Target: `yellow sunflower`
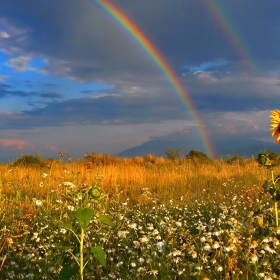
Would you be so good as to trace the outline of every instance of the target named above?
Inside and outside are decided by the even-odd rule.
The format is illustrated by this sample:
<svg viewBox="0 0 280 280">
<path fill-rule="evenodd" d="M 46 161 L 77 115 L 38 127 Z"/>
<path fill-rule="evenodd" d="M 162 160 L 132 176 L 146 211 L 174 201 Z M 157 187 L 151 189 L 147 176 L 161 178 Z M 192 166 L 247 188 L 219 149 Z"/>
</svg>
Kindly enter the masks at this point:
<svg viewBox="0 0 280 280">
<path fill-rule="evenodd" d="M 276 136 L 276 143 L 280 144 L 280 110 L 273 110 L 275 111 L 271 111 L 271 115 L 270 116 L 272 124 L 271 125 L 271 130 L 275 130 L 271 133 L 272 136 Z"/>
</svg>

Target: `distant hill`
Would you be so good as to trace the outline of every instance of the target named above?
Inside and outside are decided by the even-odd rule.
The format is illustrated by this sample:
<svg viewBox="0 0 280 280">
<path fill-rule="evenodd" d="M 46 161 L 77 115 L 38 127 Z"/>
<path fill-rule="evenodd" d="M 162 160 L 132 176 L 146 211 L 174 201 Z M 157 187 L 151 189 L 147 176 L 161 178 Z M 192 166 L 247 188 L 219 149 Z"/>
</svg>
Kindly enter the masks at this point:
<svg viewBox="0 0 280 280">
<path fill-rule="evenodd" d="M 223 158 L 238 155 L 244 157 L 251 157 L 252 155 L 256 156 L 260 150 L 267 150 L 276 153 L 280 153 L 280 146 L 273 143 L 259 140 L 251 139 L 224 139 L 212 142 L 215 149 L 217 158 Z M 151 140 L 144 143 L 136 147 L 125 150 L 115 155 L 122 157 L 128 157 L 143 156 L 150 153 L 156 156 L 162 156 L 166 157 L 165 151 L 169 148 L 176 150 L 181 147 L 180 154 L 182 157 L 188 154 L 190 150 L 196 150 L 203 151 L 203 150 L 198 143 L 191 143 L 185 139 L 173 140 L 175 141 L 167 140 L 160 139 L 158 140 Z"/>
</svg>

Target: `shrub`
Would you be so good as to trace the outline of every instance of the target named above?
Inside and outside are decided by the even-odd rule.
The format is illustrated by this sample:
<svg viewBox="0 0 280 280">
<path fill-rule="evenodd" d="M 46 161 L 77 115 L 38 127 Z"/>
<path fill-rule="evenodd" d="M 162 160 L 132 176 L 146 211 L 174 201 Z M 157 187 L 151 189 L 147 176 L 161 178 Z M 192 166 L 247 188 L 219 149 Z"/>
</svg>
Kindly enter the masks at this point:
<svg viewBox="0 0 280 280">
<path fill-rule="evenodd" d="M 233 156 L 229 158 L 226 160 L 226 163 L 231 164 L 244 165 L 245 163 L 245 159 L 240 156 Z"/>
<path fill-rule="evenodd" d="M 13 162 L 12 166 L 23 166 L 40 167 L 44 167 L 45 165 L 43 161 L 42 161 L 39 152 L 36 156 L 32 155 L 27 155 L 21 154 L 20 157 Z"/>
<path fill-rule="evenodd" d="M 179 158 L 180 154 L 180 152 L 181 148 L 178 148 L 175 152 L 173 149 L 169 148 L 166 152 L 165 150 L 165 154 L 166 154 L 168 159 L 173 160 L 177 160 Z"/>
<path fill-rule="evenodd" d="M 191 150 L 186 157 L 186 158 L 196 162 L 205 163 L 209 163 L 211 161 L 206 154 L 200 151 L 195 150 Z"/>
</svg>

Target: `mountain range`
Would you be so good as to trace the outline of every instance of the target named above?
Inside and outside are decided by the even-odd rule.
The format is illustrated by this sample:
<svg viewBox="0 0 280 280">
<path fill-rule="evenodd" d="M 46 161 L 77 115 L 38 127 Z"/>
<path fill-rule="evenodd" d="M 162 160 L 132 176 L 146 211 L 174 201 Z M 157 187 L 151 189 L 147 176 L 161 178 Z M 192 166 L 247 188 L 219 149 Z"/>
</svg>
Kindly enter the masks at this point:
<svg viewBox="0 0 280 280">
<path fill-rule="evenodd" d="M 225 139 L 221 140 L 217 140 L 212 143 L 215 153 L 215 158 L 227 158 L 232 156 L 236 156 L 249 157 L 256 156 L 259 152 L 264 150 L 276 153 L 280 153 L 280 147 L 274 143 L 260 140 L 252 139 Z M 190 143 L 186 141 L 186 139 L 169 140 L 163 139 L 154 139 L 146 142 L 138 146 L 125 150 L 115 155 L 121 157 L 128 157 L 143 156 L 148 154 L 152 154 L 159 157 L 160 156 L 166 157 L 166 152 L 169 148 L 175 151 L 180 147 L 180 156 L 185 156 L 192 150 L 204 151 L 200 148 L 199 148 L 197 143 Z"/>
</svg>

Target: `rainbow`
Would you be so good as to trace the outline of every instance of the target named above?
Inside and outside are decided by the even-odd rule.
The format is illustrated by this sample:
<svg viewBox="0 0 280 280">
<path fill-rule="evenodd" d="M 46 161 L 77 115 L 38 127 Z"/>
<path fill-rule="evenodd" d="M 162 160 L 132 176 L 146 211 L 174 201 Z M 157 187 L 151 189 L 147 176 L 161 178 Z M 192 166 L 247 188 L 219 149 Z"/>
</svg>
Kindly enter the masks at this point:
<svg viewBox="0 0 280 280">
<path fill-rule="evenodd" d="M 104 11 L 110 16 L 125 30 L 131 35 L 141 47 L 155 63 L 167 79 L 179 97 L 182 102 L 190 113 L 193 119 L 196 123 L 206 154 L 212 158 L 215 158 L 215 153 L 209 138 L 206 130 L 201 121 L 199 117 L 196 109 L 187 93 L 183 88 L 175 74 L 171 68 L 164 59 L 163 57 L 151 42 L 147 38 L 142 32 L 127 16 L 111 3 L 107 0 L 94 0 L 93 2 L 95 3 Z"/>
<path fill-rule="evenodd" d="M 216 22 L 218 26 L 232 47 L 236 55 L 243 61 L 243 65 L 248 69 L 253 70 L 251 71 L 256 72 L 257 68 L 255 64 L 249 49 L 241 35 L 236 28 L 233 22 L 228 15 L 219 0 L 214 0 L 210 1 L 200 1 L 205 7 Z"/>
</svg>

